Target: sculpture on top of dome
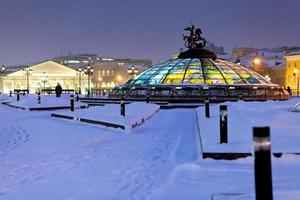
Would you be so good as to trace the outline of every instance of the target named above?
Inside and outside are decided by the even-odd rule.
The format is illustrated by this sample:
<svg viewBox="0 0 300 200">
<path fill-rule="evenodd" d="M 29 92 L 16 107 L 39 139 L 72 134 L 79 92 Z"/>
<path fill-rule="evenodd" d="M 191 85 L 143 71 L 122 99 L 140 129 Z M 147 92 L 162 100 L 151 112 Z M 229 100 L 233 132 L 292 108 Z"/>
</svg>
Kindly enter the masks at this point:
<svg viewBox="0 0 300 200">
<path fill-rule="evenodd" d="M 192 25 L 187 27 L 183 30 L 189 31 L 191 33 L 188 35 L 183 35 L 183 39 L 185 42 L 185 47 L 191 49 L 202 49 L 206 44 L 206 39 L 201 36 L 202 32 L 200 28 L 195 29 L 195 27 L 196 26 Z"/>
</svg>

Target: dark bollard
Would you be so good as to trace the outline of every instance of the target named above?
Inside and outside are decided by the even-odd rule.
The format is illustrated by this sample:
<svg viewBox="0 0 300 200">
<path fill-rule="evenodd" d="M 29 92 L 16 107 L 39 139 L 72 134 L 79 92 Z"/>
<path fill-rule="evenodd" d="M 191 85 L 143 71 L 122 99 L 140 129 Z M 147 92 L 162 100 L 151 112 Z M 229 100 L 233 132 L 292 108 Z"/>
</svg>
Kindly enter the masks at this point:
<svg viewBox="0 0 300 200">
<path fill-rule="evenodd" d="M 227 111 L 227 105 L 220 105 L 220 141 L 221 145 L 223 143 L 228 143 L 228 128 Z"/>
<path fill-rule="evenodd" d="M 74 109 L 74 96 L 72 93 L 70 96 L 70 109 L 73 113 Z"/>
<path fill-rule="evenodd" d="M 20 95 L 18 90 L 17 95 L 17 101 L 21 100 L 20 99 Z"/>
<path fill-rule="evenodd" d="M 255 182 L 256 196 L 256 200 L 273 200 L 272 181 L 272 177 L 271 154 L 271 149 L 270 132 L 270 128 L 268 127 L 253 127 L 254 154 Z"/>
<path fill-rule="evenodd" d="M 146 103 L 149 103 L 150 102 L 150 98 L 149 94 L 147 94 L 146 99 Z"/>
<path fill-rule="evenodd" d="M 41 94 L 42 93 L 38 92 L 38 104 L 41 104 Z"/>
<path fill-rule="evenodd" d="M 205 116 L 208 118 L 210 118 L 210 114 L 209 105 L 209 99 L 206 98 L 204 101 L 205 103 Z"/>
<path fill-rule="evenodd" d="M 125 97 L 122 97 L 121 99 L 120 106 L 121 112 L 121 116 L 124 116 L 125 118 Z"/>
<path fill-rule="evenodd" d="M 76 99 L 77 103 L 79 100 L 79 95 L 80 94 L 76 93 Z"/>
</svg>

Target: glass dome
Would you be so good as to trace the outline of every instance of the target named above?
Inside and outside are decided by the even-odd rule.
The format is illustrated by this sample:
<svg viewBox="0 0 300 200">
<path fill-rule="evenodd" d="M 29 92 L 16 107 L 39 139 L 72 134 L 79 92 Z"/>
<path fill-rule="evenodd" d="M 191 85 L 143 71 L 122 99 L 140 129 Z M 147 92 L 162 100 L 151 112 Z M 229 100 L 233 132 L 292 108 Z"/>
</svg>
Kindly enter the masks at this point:
<svg viewBox="0 0 300 200">
<path fill-rule="evenodd" d="M 240 65 L 230 62 L 218 59 L 215 60 L 210 58 L 177 58 L 179 59 L 169 60 L 153 66 L 147 69 L 132 79 L 127 82 L 127 84 L 132 85 L 156 85 L 160 84 L 167 85 L 204 85 L 241 84 L 273 84 L 262 76 L 254 71 Z"/>
<path fill-rule="evenodd" d="M 162 62 L 147 69 L 131 79 L 125 84 L 114 88 L 109 94 L 109 98 L 114 99 L 125 98 L 134 101 L 144 101 L 176 103 L 201 103 L 206 100 L 218 102 L 244 100 L 248 101 L 265 100 L 271 99 L 274 100 L 282 100 L 290 98 L 286 90 L 281 86 L 272 83 L 264 77 L 256 72 L 250 69 L 235 63 L 219 59 L 218 60 L 216 54 L 203 48 L 205 45 L 205 40 L 201 35 L 201 30 L 192 26 L 184 29 L 190 32 L 190 35 L 185 36 L 185 45 L 188 49 L 179 54 L 178 58 Z"/>
</svg>

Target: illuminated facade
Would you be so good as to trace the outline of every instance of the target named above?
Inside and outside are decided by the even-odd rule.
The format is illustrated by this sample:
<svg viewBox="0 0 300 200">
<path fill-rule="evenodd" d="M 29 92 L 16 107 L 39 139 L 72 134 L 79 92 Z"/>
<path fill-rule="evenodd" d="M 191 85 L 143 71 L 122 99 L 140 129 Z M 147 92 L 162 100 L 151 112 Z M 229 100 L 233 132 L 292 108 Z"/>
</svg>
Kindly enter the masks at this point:
<svg viewBox="0 0 300 200">
<path fill-rule="evenodd" d="M 63 89 L 68 89 L 79 90 L 79 77 L 77 71 L 68 67 L 52 61 L 46 61 L 41 63 L 24 68 L 18 70 L 14 72 L 6 74 L 1 77 L 0 91 L 7 93 L 16 89 L 20 89 L 24 90 L 28 88 L 31 93 L 45 89 L 54 89 L 58 82 L 60 83 Z M 81 80 L 81 91 L 85 91 L 87 87 L 87 77 L 82 75 Z"/>
<path fill-rule="evenodd" d="M 299 85 L 300 65 L 300 54 L 296 54 L 294 55 L 289 55 L 285 56 L 286 61 L 285 72 L 285 87 L 289 87 L 288 86 L 294 91 L 300 90 Z"/>
</svg>

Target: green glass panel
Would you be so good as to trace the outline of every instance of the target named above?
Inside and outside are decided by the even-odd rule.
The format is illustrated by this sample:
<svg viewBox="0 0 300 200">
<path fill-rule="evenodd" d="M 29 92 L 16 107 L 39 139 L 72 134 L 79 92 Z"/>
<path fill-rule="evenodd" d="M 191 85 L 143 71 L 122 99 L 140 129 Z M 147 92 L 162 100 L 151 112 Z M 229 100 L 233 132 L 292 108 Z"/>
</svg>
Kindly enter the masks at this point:
<svg viewBox="0 0 300 200">
<path fill-rule="evenodd" d="M 215 65 L 210 59 L 204 58 L 202 60 L 203 71 L 206 85 L 207 84 L 224 84 L 226 83 L 222 75 L 218 69 Z"/>
</svg>

